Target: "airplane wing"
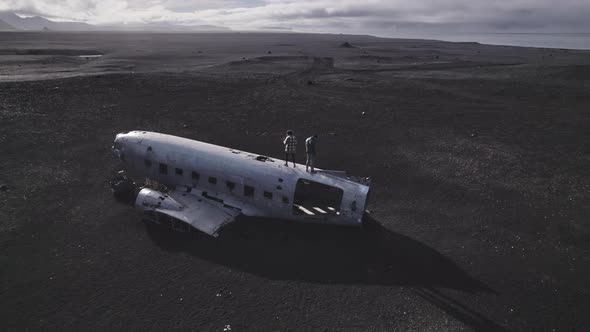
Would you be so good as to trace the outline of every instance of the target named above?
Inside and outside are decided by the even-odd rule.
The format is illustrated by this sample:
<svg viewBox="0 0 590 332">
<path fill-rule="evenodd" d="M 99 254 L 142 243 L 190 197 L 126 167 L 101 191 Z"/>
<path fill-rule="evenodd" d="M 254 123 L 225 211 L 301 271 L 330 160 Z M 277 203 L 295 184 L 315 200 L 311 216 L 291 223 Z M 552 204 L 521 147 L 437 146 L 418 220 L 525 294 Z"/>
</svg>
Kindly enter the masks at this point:
<svg viewBox="0 0 590 332">
<path fill-rule="evenodd" d="M 146 188 L 141 190 L 136 204 L 146 210 L 152 210 L 172 217 L 182 221 L 203 232 L 217 238 L 219 229 L 225 225 L 234 221 L 241 212 L 235 209 L 226 207 L 222 203 L 200 196 L 176 190 L 165 194 Z"/>
</svg>

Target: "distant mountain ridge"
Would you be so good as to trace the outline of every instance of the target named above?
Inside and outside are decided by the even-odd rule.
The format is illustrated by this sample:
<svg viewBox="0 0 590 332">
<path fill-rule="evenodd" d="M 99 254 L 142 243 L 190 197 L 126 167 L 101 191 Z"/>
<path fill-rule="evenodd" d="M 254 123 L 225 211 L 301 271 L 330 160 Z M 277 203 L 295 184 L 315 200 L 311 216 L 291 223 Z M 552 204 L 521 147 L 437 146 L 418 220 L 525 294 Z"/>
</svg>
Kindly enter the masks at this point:
<svg viewBox="0 0 590 332">
<path fill-rule="evenodd" d="M 209 25 L 178 25 L 166 22 L 156 23 L 137 23 L 117 25 L 93 25 L 81 22 L 56 22 L 39 16 L 29 17 L 22 17 L 12 12 L 0 12 L 0 31 L 13 31 L 15 30 L 38 31 L 135 31 L 170 32 L 187 32 L 210 31 L 214 32 L 231 31 L 231 29 L 224 27 Z"/>
<path fill-rule="evenodd" d="M 138 31 L 161 32 L 188 32 L 209 31 L 213 32 L 232 31 L 229 28 L 211 25 L 178 25 L 166 22 L 151 22 L 149 23 L 132 23 L 120 25 L 98 25 L 94 27 L 98 30 L 109 31 Z"/>
<path fill-rule="evenodd" d="M 1 19 L 0 20 L 0 31 L 12 31 L 16 29 L 16 28 L 6 22 Z"/>
<path fill-rule="evenodd" d="M 80 22 L 55 22 L 39 16 L 29 17 L 21 17 L 11 12 L 0 12 L 0 19 L 18 30 L 43 30 L 72 31 L 83 31 L 96 30 L 95 27 L 89 24 Z"/>
</svg>

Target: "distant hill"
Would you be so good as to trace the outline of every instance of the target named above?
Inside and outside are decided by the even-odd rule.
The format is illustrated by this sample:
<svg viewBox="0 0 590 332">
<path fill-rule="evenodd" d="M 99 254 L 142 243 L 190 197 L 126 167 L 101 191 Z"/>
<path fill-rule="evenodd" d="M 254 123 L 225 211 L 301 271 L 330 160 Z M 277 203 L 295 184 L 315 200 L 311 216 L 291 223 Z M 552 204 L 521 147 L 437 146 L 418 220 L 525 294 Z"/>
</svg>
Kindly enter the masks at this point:
<svg viewBox="0 0 590 332">
<path fill-rule="evenodd" d="M 95 25 L 79 22 L 56 22 L 39 16 L 29 17 L 21 17 L 12 12 L 0 12 L 0 30 L 25 30 L 48 31 L 140 31 L 163 32 L 215 32 L 232 31 L 229 28 L 211 25 L 178 25 L 171 23 L 164 22 L 152 23 L 139 23 L 108 25 Z"/>
<path fill-rule="evenodd" d="M 0 19 L 0 31 L 9 31 L 16 30 L 14 29 L 16 28 L 11 25 Z"/>
<path fill-rule="evenodd" d="M 1 20 L 19 30 L 44 30 L 69 31 L 83 31 L 96 30 L 96 28 L 90 24 L 79 22 L 55 22 L 39 16 L 29 17 L 21 17 L 11 12 L 0 12 L 0 20 Z"/>
<path fill-rule="evenodd" d="M 162 32 L 216 32 L 231 31 L 231 29 L 225 27 L 210 25 L 180 25 L 164 22 L 155 22 L 151 23 L 131 23 L 129 24 L 96 26 L 97 29 L 102 30 L 129 31 L 139 31 Z"/>
</svg>

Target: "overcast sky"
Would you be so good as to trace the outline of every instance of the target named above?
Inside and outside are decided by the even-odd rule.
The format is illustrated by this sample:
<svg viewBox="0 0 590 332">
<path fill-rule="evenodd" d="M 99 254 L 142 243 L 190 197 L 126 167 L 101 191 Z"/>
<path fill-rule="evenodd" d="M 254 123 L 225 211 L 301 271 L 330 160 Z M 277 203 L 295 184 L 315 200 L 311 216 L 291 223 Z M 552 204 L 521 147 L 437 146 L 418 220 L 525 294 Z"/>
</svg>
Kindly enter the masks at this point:
<svg viewBox="0 0 590 332">
<path fill-rule="evenodd" d="M 396 32 L 428 29 L 441 30 L 456 30 L 480 32 L 504 31 L 509 32 L 547 32 L 551 31 L 590 32 L 590 0 L 396 0 L 367 0 L 361 1 L 339 0 L 109 0 L 0 0 L 0 11 L 13 11 L 22 15 L 38 15 L 53 19 L 82 21 L 95 24 L 146 22 L 171 22 L 179 24 L 209 24 L 223 26 L 238 30 L 257 30 L 271 27 L 292 29 L 297 31 L 371 34 L 383 36 L 394 36 Z"/>
</svg>

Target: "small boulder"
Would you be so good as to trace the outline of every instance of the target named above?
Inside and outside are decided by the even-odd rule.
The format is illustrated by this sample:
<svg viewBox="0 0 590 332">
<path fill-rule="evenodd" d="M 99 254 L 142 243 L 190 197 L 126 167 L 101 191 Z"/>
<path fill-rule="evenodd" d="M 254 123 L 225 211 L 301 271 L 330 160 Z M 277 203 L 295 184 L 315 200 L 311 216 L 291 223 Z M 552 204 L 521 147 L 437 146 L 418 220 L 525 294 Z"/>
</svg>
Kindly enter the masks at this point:
<svg viewBox="0 0 590 332">
<path fill-rule="evenodd" d="M 345 42 L 341 44 L 340 47 L 347 48 L 353 48 L 353 47 L 349 42 Z"/>
</svg>

